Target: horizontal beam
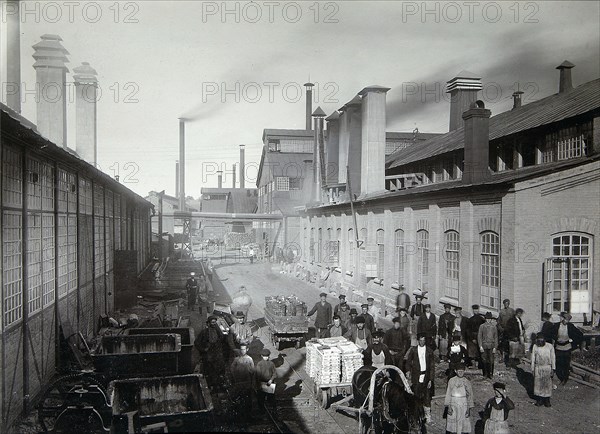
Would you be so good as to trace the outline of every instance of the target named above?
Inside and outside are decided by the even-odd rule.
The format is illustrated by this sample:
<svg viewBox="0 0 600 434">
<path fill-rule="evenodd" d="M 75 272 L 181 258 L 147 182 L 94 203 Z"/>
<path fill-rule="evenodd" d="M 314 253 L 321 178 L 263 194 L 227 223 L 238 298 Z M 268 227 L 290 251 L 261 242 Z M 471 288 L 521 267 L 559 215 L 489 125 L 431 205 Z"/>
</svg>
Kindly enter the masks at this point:
<svg viewBox="0 0 600 434">
<path fill-rule="evenodd" d="M 202 219 L 226 219 L 234 221 L 281 221 L 286 216 L 279 214 L 266 214 L 244 213 L 224 213 L 202 212 L 188 212 L 184 213 L 162 214 L 163 217 Z M 160 215 L 158 214 L 152 217 L 157 217 Z"/>
</svg>

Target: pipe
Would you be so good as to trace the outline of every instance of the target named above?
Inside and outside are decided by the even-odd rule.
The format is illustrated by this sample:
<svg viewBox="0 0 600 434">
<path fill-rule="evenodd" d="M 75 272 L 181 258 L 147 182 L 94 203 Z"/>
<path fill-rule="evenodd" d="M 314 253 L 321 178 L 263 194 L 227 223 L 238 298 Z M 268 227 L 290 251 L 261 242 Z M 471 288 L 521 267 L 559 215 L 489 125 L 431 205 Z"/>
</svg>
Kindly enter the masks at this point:
<svg viewBox="0 0 600 434">
<path fill-rule="evenodd" d="M 179 145 L 180 149 L 179 168 L 179 183 L 180 187 L 179 192 L 179 207 L 180 211 L 186 211 L 185 194 L 185 118 L 179 118 Z"/>
<path fill-rule="evenodd" d="M 17 113 L 21 113 L 21 71 L 20 66 L 21 62 L 20 57 L 20 16 L 19 1 L 10 0 L 6 2 L 6 20 L 7 38 L 8 42 L 7 47 L 7 91 L 6 100 L 9 107 Z"/>
<path fill-rule="evenodd" d="M 245 188 L 245 145 L 240 145 L 240 179 L 239 184 L 240 182 L 240 188 Z"/>
</svg>

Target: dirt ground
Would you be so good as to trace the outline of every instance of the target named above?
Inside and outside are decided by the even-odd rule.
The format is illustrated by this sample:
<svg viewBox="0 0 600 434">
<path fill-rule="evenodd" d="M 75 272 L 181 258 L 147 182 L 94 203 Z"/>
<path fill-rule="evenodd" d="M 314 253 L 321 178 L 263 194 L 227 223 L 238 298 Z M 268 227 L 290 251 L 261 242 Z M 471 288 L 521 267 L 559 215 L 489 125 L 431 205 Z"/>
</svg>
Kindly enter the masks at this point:
<svg viewBox="0 0 600 434">
<path fill-rule="evenodd" d="M 488 399 L 493 397 L 492 383 L 497 380 L 506 383 L 508 396 L 515 402 L 516 408 L 509 415 L 510 429 L 515 433 L 600 433 L 600 391 L 571 381 L 565 386 L 558 386 L 553 393 L 551 408 L 537 407 L 531 394 L 533 380 L 530 368 L 525 364 L 521 364 L 518 369 L 507 369 L 503 363 L 496 363 L 494 380 L 484 379 L 479 371 L 469 370 L 466 375 L 472 382 L 475 398 L 475 411 L 471 421 L 474 426 L 479 419 L 479 415 Z M 280 415 L 292 432 L 321 433 L 355 433 L 359 430 L 357 420 L 331 409 L 322 410 L 315 398 L 311 381 L 304 370 L 305 347 L 296 350 L 292 347 L 283 349 L 280 353 L 272 347 L 265 326 L 258 331 L 260 341 L 272 351 L 272 357 L 277 358 L 279 380 L 277 393 L 281 408 Z M 281 274 L 278 266 L 267 263 L 231 263 L 215 261 L 215 268 L 227 293 L 234 294 L 243 284 L 254 300 L 248 314 L 248 321 L 256 320 L 259 324 L 264 316 L 264 297 L 268 295 L 296 295 L 307 303 L 309 308 L 318 301 L 320 292 L 317 288 L 286 274 Z M 446 383 L 444 372 L 447 365 L 440 362 L 436 367 L 435 398 L 432 404 L 433 421 L 427 428 L 428 433 L 445 433 L 445 421 L 442 417 L 444 407 L 443 400 Z M 328 300 L 334 305 L 338 300 Z"/>
</svg>

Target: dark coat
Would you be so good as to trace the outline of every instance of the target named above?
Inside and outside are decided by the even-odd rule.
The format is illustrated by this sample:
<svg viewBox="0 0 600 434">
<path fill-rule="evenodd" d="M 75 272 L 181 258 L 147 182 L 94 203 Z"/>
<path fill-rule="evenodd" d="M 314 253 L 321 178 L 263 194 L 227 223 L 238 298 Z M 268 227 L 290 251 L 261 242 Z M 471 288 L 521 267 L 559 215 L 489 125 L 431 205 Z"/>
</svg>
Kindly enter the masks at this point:
<svg viewBox="0 0 600 434">
<path fill-rule="evenodd" d="M 396 329 L 393 327 L 386 331 L 383 340 L 384 344 L 391 350 L 400 352 L 403 356 L 405 354 L 407 347 L 407 343 L 410 338 L 407 334 L 402 328 Z"/>
<path fill-rule="evenodd" d="M 444 312 L 439 318 L 437 333 L 443 338 L 450 340 L 452 336 L 452 332 L 454 325 L 454 320 L 457 318 L 453 314 Z"/>
<path fill-rule="evenodd" d="M 508 397 L 504 397 L 499 404 L 496 403 L 495 398 L 491 398 L 486 404 L 484 409 L 484 413 L 483 420 L 490 419 L 491 415 L 492 408 L 500 409 L 504 411 L 504 420 L 507 420 L 509 411 L 514 409 L 515 407 L 514 403 Z"/>
<path fill-rule="evenodd" d="M 572 349 L 575 349 L 582 342 L 584 337 L 582 332 L 573 324 L 569 322 L 567 323 L 567 327 L 569 338 L 573 341 L 571 344 Z M 552 339 L 555 343 L 558 338 L 559 325 L 562 323 L 558 322 L 553 325 L 552 334 Z"/>
<path fill-rule="evenodd" d="M 425 313 L 424 313 L 418 317 L 417 326 L 417 333 L 424 333 L 428 337 L 435 337 L 437 334 L 437 320 L 435 314 L 431 313 L 429 318 L 427 318 Z"/>
<path fill-rule="evenodd" d="M 369 330 L 372 334 L 375 330 L 375 324 L 374 319 L 372 315 L 368 313 L 360 313 L 360 316 L 364 317 L 365 321 L 365 328 Z"/>
<path fill-rule="evenodd" d="M 518 317 L 515 316 L 508 319 L 504 331 L 504 335 L 506 339 L 514 341 L 518 340 L 521 336 L 518 320 Z M 523 331 L 524 329 L 524 323 L 523 325 Z"/>
<path fill-rule="evenodd" d="M 542 324 L 541 332 L 544 336 L 545 341 L 548 343 L 552 343 L 553 341 L 553 336 L 554 332 L 553 331 L 554 327 L 554 323 L 550 321 L 544 321 L 543 326 Z"/>
<path fill-rule="evenodd" d="M 383 351 L 385 360 L 384 361 L 385 365 L 393 365 L 393 363 L 392 356 L 387 345 L 381 343 L 376 346 L 377 345 L 371 344 L 369 345 L 366 350 L 363 351 L 363 354 L 367 354 L 368 356 L 372 356 L 372 351 L 375 349 L 379 349 Z"/>
<path fill-rule="evenodd" d="M 328 327 L 332 320 L 332 307 L 330 303 L 326 302 L 323 305 L 319 300 L 314 306 L 307 314 L 309 316 L 313 315 L 316 311 L 317 314 L 315 320 L 315 327 L 320 329 Z"/>
<path fill-rule="evenodd" d="M 420 365 L 417 347 L 411 347 L 405 356 L 406 362 L 406 370 L 411 372 L 411 380 L 413 385 L 417 385 L 422 369 Z M 424 383 L 425 384 L 432 380 L 432 385 L 435 375 L 435 363 L 433 351 L 428 347 L 426 347 L 426 365 Z"/>
<path fill-rule="evenodd" d="M 415 319 L 415 317 L 418 317 L 425 313 L 425 309 L 423 304 L 421 303 L 422 304 L 415 303 L 417 304 L 412 305 L 410 311 L 410 315 L 412 319 Z"/>
<path fill-rule="evenodd" d="M 345 337 L 352 342 L 355 343 L 358 331 L 358 329 L 356 325 L 352 325 L 345 335 L 343 336 Z M 370 330 L 365 326 L 363 330 L 365 331 L 365 338 L 367 342 L 367 343 L 369 347 L 372 343 L 372 336 Z"/>
<path fill-rule="evenodd" d="M 467 319 L 467 338 L 470 340 L 477 340 L 479 328 L 482 324 L 486 322 L 484 316 L 480 314 L 477 314 Z"/>
<path fill-rule="evenodd" d="M 461 338 L 465 343 L 467 342 L 468 322 L 468 318 L 461 316 L 460 318 L 459 325 L 461 330 L 460 332 Z M 455 322 L 456 320 L 458 318 L 455 318 Z"/>
</svg>

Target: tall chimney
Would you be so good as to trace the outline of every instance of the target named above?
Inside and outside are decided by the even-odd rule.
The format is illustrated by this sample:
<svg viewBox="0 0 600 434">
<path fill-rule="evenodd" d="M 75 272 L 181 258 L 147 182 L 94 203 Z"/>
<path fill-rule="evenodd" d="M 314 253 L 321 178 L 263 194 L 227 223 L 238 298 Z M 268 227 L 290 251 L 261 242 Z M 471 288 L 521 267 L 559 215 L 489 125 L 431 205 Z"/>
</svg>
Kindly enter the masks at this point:
<svg viewBox="0 0 600 434">
<path fill-rule="evenodd" d="M 362 96 L 362 120 L 361 143 L 361 186 L 360 191 L 362 197 L 373 193 L 384 191 L 385 187 L 385 157 L 386 135 L 386 94 L 391 88 L 374 85 L 365 88 L 358 94 Z"/>
<path fill-rule="evenodd" d="M 308 82 L 303 85 L 306 87 L 306 111 L 305 115 L 306 125 L 306 130 L 310 130 L 312 129 L 311 125 L 312 107 L 312 89 L 314 85 L 313 83 Z"/>
<path fill-rule="evenodd" d="M 20 16 L 19 1 L 9 0 L 5 6 L 7 37 L 7 69 L 6 98 L 7 104 L 10 108 L 18 113 L 21 113 L 21 97 L 20 44 Z"/>
<path fill-rule="evenodd" d="M 516 91 L 512 94 L 513 98 L 513 110 L 517 108 L 521 107 L 522 103 L 522 94 L 525 92 L 520 91 Z"/>
<path fill-rule="evenodd" d="M 220 189 L 222 188 L 223 172 L 219 170 L 220 171 L 217 171 L 218 188 Z"/>
<path fill-rule="evenodd" d="M 236 188 L 236 165 L 234 162 L 232 172 L 232 188 Z"/>
<path fill-rule="evenodd" d="M 462 115 L 464 111 L 468 110 L 472 103 L 476 101 L 478 91 L 482 89 L 481 77 L 468 71 L 462 71 L 454 78 L 447 82 L 447 93 L 450 93 L 450 101 L 451 99 L 449 130 L 452 131 L 460 128 L 463 124 Z"/>
<path fill-rule="evenodd" d="M 179 160 L 179 211 L 186 211 L 185 190 L 185 118 L 179 118 L 179 153 L 180 151 Z"/>
<path fill-rule="evenodd" d="M 339 152 L 339 162 L 338 183 L 347 183 L 347 172 L 349 168 L 351 178 L 350 180 L 352 193 L 358 195 L 360 192 L 361 148 L 362 113 L 361 108 L 361 97 L 357 95 L 354 98 L 339 109 L 340 113 Z"/>
<path fill-rule="evenodd" d="M 324 132 L 323 127 L 325 114 L 319 106 L 312 114 L 314 121 L 314 140 L 313 163 L 313 181 L 314 187 L 312 201 L 320 204 L 322 201 L 322 195 L 324 171 Z"/>
<path fill-rule="evenodd" d="M 76 151 L 82 159 L 95 166 L 97 162 L 97 81 L 96 77 L 97 73 L 87 62 L 82 62 L 82 65 L 73 69 L 74 74 L 73 76 L 76 92 Z"/>
<path fill-rule="evenodd" d="M 33 57 L 36 61 L 33 65 L 36 71 L 36 82 L 38 87 L 37 104 L 37 126 L 38 132 L 59 146 L 67 148 L 66 125 L 66 97 L 65 86 L 68 69 L 65 65 L 68 60 L 68 52 L 61 44 L 62 39 L 57 35 L 44 34 L 40 36 L 42 40 L 33 46 L 35 51 Z"/>
<path fill-rule="evenodd" d="M 335 110 L 330 116 L 325 119 L 327 123 L 327 130 L 326 151 L 325 156 L 326 162 L 325 166 L 327 182 L 330 183 L 338 183 L 338 174 L 341 169 L 339 163 L 339 144 L 340 122 L 340 114 Z"/>
<path fill-rule="evenodd" d="M 491 115 L 491 111 L 485 108 L 484 103 L 478 100 L 471 105 L 470 109 L 465 112 L 462 116 L 464 123 L 464 170 L 462 179 L 465 184 L 475 184 L 489 179 L 491 174 L 489 167 L 489 119 Z"/>
<path fill-rule="evenodd" d="M 179 160 L 176 160 L 176 191 L 175 196 L 178 201 L 179 199 L 179 193 L 180 183 Z"/>
<path fill-rule="evenodd" d="M 240 179 L 239 184 L 240 182 L 240 188 L 245 188 L 245 145 L 240 145 Z"/>
<path fill-rule="evenodd" d="M 562 64 L 556 67 L 560 72 L 559 87 L 559 94 L 573 89 L 572 82 L 571 74 L 571 70 L 575 65 L 570 62 L 565 60 Z"/>
</svg>

